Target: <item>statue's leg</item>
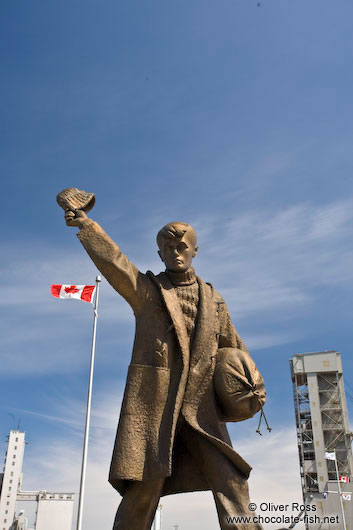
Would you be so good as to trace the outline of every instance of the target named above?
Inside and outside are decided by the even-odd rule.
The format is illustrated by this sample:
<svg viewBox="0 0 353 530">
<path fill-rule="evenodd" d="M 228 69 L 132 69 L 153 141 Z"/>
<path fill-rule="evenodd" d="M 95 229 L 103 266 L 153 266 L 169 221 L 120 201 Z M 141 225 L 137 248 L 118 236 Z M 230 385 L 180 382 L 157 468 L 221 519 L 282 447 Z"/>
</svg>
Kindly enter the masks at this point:
<svg viewBox="0 0 353 530">
<path fill-rule="evenodd" d="M 190 452 L 210 486 L 215 500 L 221 530 L 261 530 L 262 526 L 258 523 L 253 521 L 253 517 L 256 517 L 256 513 L 250 511 L 248 507 L 250 502 L 247 481 L 243 475 L 239 472 L 235 466 L 223 453 L 204 437 L 185 422 L 180 432 L 180 436 L 185 447 Z M 239 519 L 235 518 L 243 516 L 249 519 Z"/>
<path fill-rule="evenodd" d="M 122 499 L 117 511 L 114 523 L 113 530 L 150 530 L 159 501 L 165 478 L 149 481 L 131 481 Z"/>
</svg>

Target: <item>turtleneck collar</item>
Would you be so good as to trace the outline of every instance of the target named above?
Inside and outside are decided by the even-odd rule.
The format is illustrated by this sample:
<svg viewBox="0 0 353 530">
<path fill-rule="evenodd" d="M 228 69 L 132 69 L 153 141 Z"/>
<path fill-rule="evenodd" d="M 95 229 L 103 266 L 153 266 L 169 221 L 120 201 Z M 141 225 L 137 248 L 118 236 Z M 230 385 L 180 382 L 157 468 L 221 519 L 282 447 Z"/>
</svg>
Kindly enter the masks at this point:
<svg viewBox="0 0 353 530">
<path fill-rule="evenodd" d="M 167 269 L 166 268 L 166 272 L 171 281 L 174 285 L 190 285 L 196 282 L 196 275 L 193 267 L 190 267 L 187 271 L 183 272 L 174 272 Z"/>
</svg>

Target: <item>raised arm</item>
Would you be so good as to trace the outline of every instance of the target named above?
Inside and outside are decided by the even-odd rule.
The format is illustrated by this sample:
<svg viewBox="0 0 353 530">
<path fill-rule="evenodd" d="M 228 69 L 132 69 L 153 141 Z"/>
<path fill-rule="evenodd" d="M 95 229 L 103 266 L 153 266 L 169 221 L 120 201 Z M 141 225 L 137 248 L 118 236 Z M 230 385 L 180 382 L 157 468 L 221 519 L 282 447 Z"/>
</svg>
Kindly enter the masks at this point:
<svg viewBox="0 0 353 530">
<path fill-rule="evenodd" d="M 78 227 L 80 230 L 77 235 L 90 257 L 100 271 L 116 291 L 123 296 L 130 305 L 135 313 L 139 311 L 139 309 L 145 300 L 149 281 L 145 274 L 142 274 L 98 224 L 92 220 L 82 211 L 73 212 L 69 211 L 65 213 L 65 219 L 68 226 Z"/>
</svg>

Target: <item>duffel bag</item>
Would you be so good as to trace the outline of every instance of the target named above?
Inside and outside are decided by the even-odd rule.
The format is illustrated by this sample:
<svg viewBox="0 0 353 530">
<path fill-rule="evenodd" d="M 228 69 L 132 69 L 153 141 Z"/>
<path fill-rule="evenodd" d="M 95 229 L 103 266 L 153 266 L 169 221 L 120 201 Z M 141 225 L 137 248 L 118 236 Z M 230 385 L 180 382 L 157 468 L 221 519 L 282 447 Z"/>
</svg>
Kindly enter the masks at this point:
<svg viewBox="0 0 353 530">
<path fill-rule="evenodd" d="M 252 417 L 261 409 L 265 402 L 266 398 L 266 393 L 263 379 L 250 355 L 247 351 L 240 350 L 236 348 L 222 348 L 218 350 L 216 361 L 216 366 L 214 376 L 214 387 L 217 400 L 225 421 L 234 422 L 245 420 Z"/>
</svg>

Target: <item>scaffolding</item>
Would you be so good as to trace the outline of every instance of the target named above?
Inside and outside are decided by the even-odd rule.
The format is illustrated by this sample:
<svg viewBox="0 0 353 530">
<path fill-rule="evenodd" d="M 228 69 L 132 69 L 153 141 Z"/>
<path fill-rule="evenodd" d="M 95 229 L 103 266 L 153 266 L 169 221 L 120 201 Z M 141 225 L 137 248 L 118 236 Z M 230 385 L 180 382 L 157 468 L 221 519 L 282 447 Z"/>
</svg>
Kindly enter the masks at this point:
<svg viewBox="0 0 353 530">
<path fill-rule="evenodd" d="M 294 355 L 290 360 L 297 433 L 297 437 L 301 482 L 304 504 L 315 504 L 317 514 L 341 514 L 339 485 L 345 496 L 344 509 L 347 530 L 353 528 L 353 497 L 349 497 L 352 493 L 352 477 L 353 467 L 351 437 L 349 427 L 343 380 L 342 366 L 340 354 L 335 351 L 325 351 Z M 314 524 L 306 523 L 307 530 L 341 529 L 345 527 L 341 523 L 335 524 Z M 327 459 L 326 453 L 335 453 L 337 460 L 338 473 L 343 482 L 338 483 L 335 461 Z"/>
</svg>

